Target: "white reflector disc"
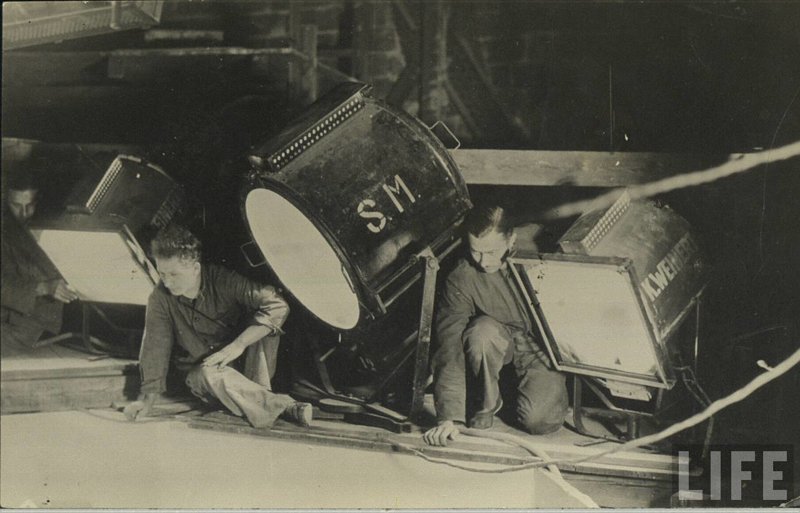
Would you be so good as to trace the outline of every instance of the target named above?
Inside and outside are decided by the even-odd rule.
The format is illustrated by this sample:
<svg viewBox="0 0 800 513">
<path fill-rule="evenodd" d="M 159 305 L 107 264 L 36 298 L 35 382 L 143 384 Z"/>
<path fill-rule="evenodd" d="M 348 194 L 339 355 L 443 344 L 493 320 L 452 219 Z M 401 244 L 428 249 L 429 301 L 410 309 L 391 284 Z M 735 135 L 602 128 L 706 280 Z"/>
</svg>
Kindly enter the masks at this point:
<svg viewBox="0 0 800 513">
<path fill-rule="evenodd" d="M 255 241 L 267 261 L 283 284 L 307 309 L 324 322 L 338 329 L 352 329 L 357 325 L 360 312 L 357 296 L 350 286 L 342 264 L 333 248 L 323 235 L 305 215 L 291 203 L 276 192 L 266 189 L 254 189 L 248 193 L 245 202 L 246 218 Z"/>
</svg>

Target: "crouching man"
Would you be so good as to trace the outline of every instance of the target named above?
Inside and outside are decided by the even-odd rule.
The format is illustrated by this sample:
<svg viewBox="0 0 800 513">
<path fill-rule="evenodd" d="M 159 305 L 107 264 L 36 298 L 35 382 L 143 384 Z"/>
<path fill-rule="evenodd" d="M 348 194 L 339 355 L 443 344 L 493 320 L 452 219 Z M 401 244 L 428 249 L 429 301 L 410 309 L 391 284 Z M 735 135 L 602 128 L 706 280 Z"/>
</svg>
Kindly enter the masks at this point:
<svg viewBox="0 0 800 513">
<path fill-rule="evenodd" d="M 487 429 L 492 426 L 494 416 L 503 406 L 499 384 L 500 371 L 506 365 L 513 365 L 516 379 L 516 419 L 525 430 L 533 434 L 546 434 L 560 429 L 567 412 L 568 398 L 564 375 L 554 370 L 548 358 L 536 340 L 530 320 L 523 308 L 524 303 L 514 285 L 507 259 L 514 251 L 517 236 L 512 223 L 503 208 L 497 206 L 475 207 L 469 212 L 464 222 L 470 257 L 458 262 L 446 281 L 439 302 L 436 320 L 436 330 L 439 345 L 432 358 L 434 378 L 434 398 L 438 424 L 423 435 L 424 440 L 430 445 L 445 445 L 459 434 L 459 424 L 475 429 Z M 466 377 L 468 372 L 477 383 L 477 397 L 467 397 Z M 468 401 L 475 405 L 474 412 L 466 419 Z"/>
<path fill-rule="evenodd" d="M 258 284 L 222 267 L 201 263 L 201 243 L 193 234 L 183 227 L 172 225 L 161 231 L 153 240 L 151 248 L 161 279 L 160 285 L 153 290 L 148 301 L 140 359 L 142 381 L 140 398 L 127 406 L 124 412 L 129 421 L 150 414 L 155 398 L 165 391 L 170 359 L 175 343 L 181 348 L 175 351 L 189 353 L 176 361 L 178 370 L 187 372 L 185 380 L 192 393 L 206 402 L 219 402 L 235 415 L 244 417 L 256 428 L 270 428 L 280 415 L 304 426 L 310 425 L 312 418 L 312 405 L 295 401 L 289 395 L 272 393 L 270 381 L 275 369 L 281 327 L 289 313 L 289 306 L 273 287 Z M 244 374 L 228 365 L 245 353 Z"/>
</svg>

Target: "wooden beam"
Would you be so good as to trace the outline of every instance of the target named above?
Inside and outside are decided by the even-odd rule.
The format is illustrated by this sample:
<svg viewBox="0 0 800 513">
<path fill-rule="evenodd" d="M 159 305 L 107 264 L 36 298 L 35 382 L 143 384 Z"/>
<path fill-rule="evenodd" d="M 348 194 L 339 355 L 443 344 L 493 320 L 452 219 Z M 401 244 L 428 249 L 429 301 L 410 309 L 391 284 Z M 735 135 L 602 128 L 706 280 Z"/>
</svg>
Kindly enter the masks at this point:
<svg viewBox="0 0 800 513">
<path fill-rule="evenodd" d="M 443 117 L 446 109 L 447 94 L 444 85 L 447 75 L 447 28 L 448 8 L 442 0 L 430 0 L 421 4 L 421 11 L 420 52 L 418 60 L 420 66 L 418 92 L 419 109 L 418 116 L 425 124 L 432 124 Z"/>
<path fill-rule="evenodd" d="M 691 171 L 701 170 L 721 163 L 740 155 L 711 155 L 660 153 L 623 152 L 558 151 L 459 149 L 450 152 L 467 183 L 471 185 L 542 186 L 619 187 L 640 184 Z"/>
<path fill-rule="evenodd" d="M 255 78 L 260 82 L 281 83 L 285 85 L 288 66 L 291 62 L 303 67 L 310 57 L 294 48 L 265 48 L 213 47 L 209 48 L 185 48 L 133 49 L 95 52 L 11 52 L 4 56 L 3 75 L 4 96 L 6 87 L 51 86 L 88 86 L 128 84 L 141 84 L 145 87 L 158 83 L 187 81 L 204 84 L 212 77 L 231 75 Z"/>
<path fill-rule="evenodd" d="M 108 53 L 108 78 L 119 80 L 147 82 L 173 81 L 184 75 L 201 75 L 216 71 L 226 73 L 238 65 L 254 63 L 252 71 L 255 72 L 276 61 L 296 60 L 301 62 L 307 60 L 308 56 L 292 48 L 269 48 L 255 49 L 235 47 L 192 48 L 117 50 Z M 248 68 L 244 67 L 240 70 L 243 72 Z"/>
<path fill-rule="evenodd" d="M 406 100 L 414 88 L 418 85 L 420 69 L 419 59 L 420 55 L 420 35 L 417 24 L 404 0 L 394 0 L 396 27 L 403 53 L 406 59 L 406 65 L 393 85 L 385 99 L 388 104 L 402 108 Z"/>
<path fill-rule="evenodd" d="M 318 65 L 317 47 L 318 33 L 316 25 L 304 25 L 301 27 L 300 48 L 301 52 L 308 58 L 302 63 L 301 72 L 301 78 L 299 86 L 299 90 L 308 104 L 316 101 L 319 92 L 318 75 L 317 65 Z"/>
</svg>

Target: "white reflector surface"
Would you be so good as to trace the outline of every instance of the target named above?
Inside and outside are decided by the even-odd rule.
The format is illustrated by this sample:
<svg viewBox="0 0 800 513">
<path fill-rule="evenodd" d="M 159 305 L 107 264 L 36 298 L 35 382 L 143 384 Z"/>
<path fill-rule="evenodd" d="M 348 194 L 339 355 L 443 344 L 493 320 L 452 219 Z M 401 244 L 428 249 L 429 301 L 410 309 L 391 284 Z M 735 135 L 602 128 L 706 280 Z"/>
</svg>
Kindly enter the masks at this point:
<svg viewBox="0 0 800 513">
<path fill-rule="evenodd" d="M 303 213 L 278 193 L 267 189 L 254 189 L 248 193 L 245 203 L 246 218 L 256 243 L 269 264 L 283 284 L 305 307 L 325 323 L 340 329 L 350 329 L 356 326 L 360 313 L 358 299 L 348 282 L 342 264 L 333 248 L 323 235 Z"/>
<path fill-rule="evenodd" d="M 95 302 L 145 305 L 155 284 L 150 276 L 142 267 L 132 253 L 133 249 L 120 232 L 112 231 L 98 232 L 67 230 L 44 229 L 32 231 L 39 244 L 68 283 L 78 294 L 81 300 Z"/>
<path fill-rule="evenodd" d="M 617 265 L 603 265 L 551 260 L 533 262 L 526 272 L 538 298 L 543 315 L 552 332 L 553 340 L 561 354 L 563 364 L 589 366 L 617 371 L 657 377 L 658 362 L 650 335 L 628 273 L 620 271 Z"/>
</svg>

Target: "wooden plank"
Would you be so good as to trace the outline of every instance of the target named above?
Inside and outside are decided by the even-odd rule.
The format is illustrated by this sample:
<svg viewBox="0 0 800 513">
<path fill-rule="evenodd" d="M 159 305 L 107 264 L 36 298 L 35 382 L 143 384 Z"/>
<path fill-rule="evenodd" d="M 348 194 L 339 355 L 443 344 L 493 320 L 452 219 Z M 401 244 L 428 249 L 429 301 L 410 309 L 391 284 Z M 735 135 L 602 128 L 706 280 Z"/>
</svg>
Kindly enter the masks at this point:
<svg viewBox="0 0 800 513">
<path fill-rule="evenodd" d="M 128 363 L 123 365 L 117 364 L 107 365 L 94 368 L 70 368 L 48 369 L 20 370 L 13 370 L 9 371 L 3 370 L 1 379 L 4 385 L 13 381 L 28 381 L 43 380 L 52 381 L 60 379 L 68 380 L 77 378 L 98 377 L 105 377 L 127 375 L 137 375 L 135 363 Z"/>
<path fill-rule="evenodd" d="M 427 446 L 421 439 L 421 432 L 409 434 L 398 434 L 347 424 L 318 422 L 311 428 L 299 428 L 281 420 L 270 430 L 252 428 L 245 421 L 229 416 L 212 416 L 191 419 L 189 427 L 219 431 L 354 448 L 394 452 L 413 452 L 412 449 L 434 458 L 444 458 L 452 460 L 510 465 L 519 465 L 539 461 L 524 449 L 489 440 L 479 439 L 463 436 L 446 447 Z M 594 475 L 609 475 L 642 481 L 670 481 L 672 474 L 672 460 L 669 456 L 627 452 L 603 457 L 595 461 L 561 465 L 562 470 Z M 574 458 L 591 454 L 600 449 L 587 448 L 556 444 L 537 438 L 538 444 L 553 458 Z"/>
<path fill-rule="evenodd" d="M 0 414 L 43 411 L 56 411 L 108 407 L 115 401 L 125 401 L 135 391 L 134 382 L 138 382 L 138 375 L 117 373 L 116 375 L 100 376 L 83 376 L 68 378 L 17 380 L 3 380 L 0 389 Z"/>
<path fill-rule="evenodd" d="M 582 473 L 563 472 L 564 479 L 582 492 L 590 496 L 599 505 L 604 508 L 633 508 L 656 507 L 666 508 L 670 506 L 670 498 L 673 492 L 671 481 L 653 481 L 581 474 Z"/>
<path fill-rule="evenodd" d="M 728 155 L 715 155 L 625 152 L 511 150 L 461 149 L 450 151 L 467 183 L 473 185 L 556 186 L 601 187 L 620 187 L 644 183 L 679 174 L 707 168 L 733 158 L 738 158 L 740 154 Z"/>
</svg>

